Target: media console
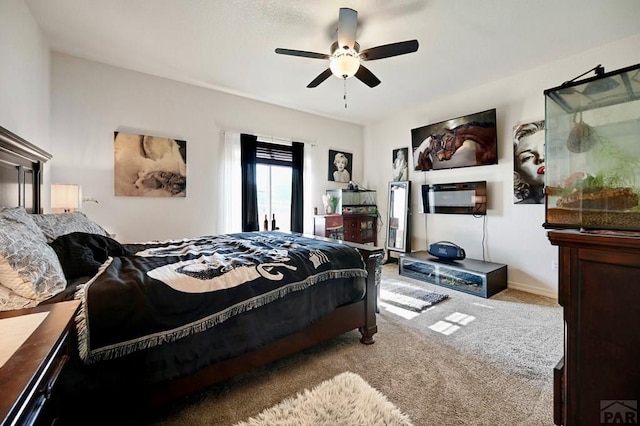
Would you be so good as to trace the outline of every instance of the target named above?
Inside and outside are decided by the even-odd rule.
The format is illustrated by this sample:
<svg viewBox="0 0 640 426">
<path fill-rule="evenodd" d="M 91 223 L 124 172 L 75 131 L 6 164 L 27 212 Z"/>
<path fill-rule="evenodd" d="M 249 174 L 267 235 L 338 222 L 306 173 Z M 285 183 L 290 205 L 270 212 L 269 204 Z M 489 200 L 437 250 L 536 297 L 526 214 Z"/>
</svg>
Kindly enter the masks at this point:
<svg viewBox="0 0 640 426">
<path fill-rule="evenodd" d="M 424 251 L 400 254 L 399 263 L 399 274 L 405 276 L 478 296 L 488 298 L 507 288 L 507 265 L 471 259 L 467 259 L 456 261 L 447 261 L 433 257 Z"/>
</svg>

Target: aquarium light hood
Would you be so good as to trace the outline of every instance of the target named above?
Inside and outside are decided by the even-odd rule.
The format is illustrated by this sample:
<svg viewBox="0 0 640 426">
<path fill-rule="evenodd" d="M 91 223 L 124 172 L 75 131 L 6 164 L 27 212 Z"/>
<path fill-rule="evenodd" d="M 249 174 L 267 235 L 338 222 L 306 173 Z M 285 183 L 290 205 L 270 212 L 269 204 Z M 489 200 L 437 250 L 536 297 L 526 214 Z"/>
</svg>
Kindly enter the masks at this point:
<svg viewBox="0 0 640 426">
<path fill-rule="evenodd" d="M 568 113 L 574 113 L 640 99 L 640 64 L 607 73 L 606 74 L 601 64 L 555 88 L 545 90 L 544 95 L 549 97 Z M 578 81 L 576 80 L 591 72 L 595 72 L 595 76 Z"/>
</svg>

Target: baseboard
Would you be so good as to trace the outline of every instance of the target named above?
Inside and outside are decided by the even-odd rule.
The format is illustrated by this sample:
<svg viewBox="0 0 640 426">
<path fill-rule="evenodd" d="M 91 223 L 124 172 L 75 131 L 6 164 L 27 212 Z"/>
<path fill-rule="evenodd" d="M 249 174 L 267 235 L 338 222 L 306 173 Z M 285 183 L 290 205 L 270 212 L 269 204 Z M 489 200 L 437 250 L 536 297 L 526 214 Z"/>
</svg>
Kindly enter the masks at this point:
<svg viewBox="0 0 640 426">
<path fill-rule="evenodd" d="M 508 288 L 521 291 L 538 295 L 550 298 L 557 300 L 558 296 L 557 290 L 547 290 L 537 287 L 520 283 L 509 281 L 508 284 Z"/>
</svg>

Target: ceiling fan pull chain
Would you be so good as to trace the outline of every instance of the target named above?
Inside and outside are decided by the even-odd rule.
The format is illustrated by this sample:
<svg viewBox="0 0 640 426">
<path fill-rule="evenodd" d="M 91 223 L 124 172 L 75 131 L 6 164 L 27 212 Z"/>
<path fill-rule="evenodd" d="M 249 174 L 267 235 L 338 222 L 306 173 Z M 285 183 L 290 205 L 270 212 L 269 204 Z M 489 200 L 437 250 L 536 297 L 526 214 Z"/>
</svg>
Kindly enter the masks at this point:
<svg viewBox="0 0 640 426">
<path fill-rule="evenodd" d="M 346 110 L 347 108 L 347 97 L 346 78 L 343 78 L 344 88 L 344 93 L 343 98 L 345 103 L 344 105 Z"/>
</svg>

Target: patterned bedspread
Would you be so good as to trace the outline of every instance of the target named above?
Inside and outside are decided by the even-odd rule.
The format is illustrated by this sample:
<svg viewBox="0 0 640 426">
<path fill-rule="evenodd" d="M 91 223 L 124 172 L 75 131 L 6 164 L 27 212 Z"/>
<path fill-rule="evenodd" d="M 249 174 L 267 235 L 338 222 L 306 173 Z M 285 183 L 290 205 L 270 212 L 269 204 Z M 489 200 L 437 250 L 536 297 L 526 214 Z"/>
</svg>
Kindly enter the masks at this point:
<svg viewBox="0 0 640 426">
<path fill-rule="evenodd" d="M 85 284 L 79 287 L 74 297 L 82 301 L 77 321 L 79 356 L 87 363 L 120 357 L 138 350 L 161 345 L 211 328 L 234 316 L 256 309 L 271 302 L 335 278 L 366 277 L 366 271 L 362 257 L 356 249 L 342 244 L 330 243 L 292 234 L 273 232 L 231 234 L 126 246 L 135 254 L 111 256 L 101 265 L 97 274 Z"/>
</svg>

